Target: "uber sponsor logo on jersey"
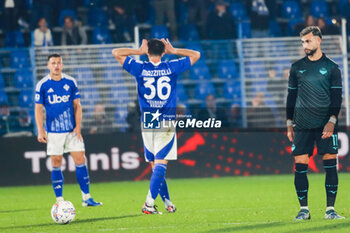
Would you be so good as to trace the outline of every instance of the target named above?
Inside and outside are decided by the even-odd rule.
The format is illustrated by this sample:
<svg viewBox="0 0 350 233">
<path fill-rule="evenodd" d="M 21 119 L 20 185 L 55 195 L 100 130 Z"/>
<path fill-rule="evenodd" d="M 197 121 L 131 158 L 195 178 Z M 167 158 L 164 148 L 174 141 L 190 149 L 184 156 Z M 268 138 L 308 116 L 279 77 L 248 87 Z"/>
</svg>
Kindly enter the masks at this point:
<svg viewBox="0 0 350 233">
<path fill-rule="evenodd" d="M 67 95 L 59 96 L 55 94 L 56 95 L 50 96 L 48 96 L 49 102 L 51 104 L 55 104 L 64 102 L 65 103 L 69 101 L 69 99 L 70 95 Z"/>
</svg>

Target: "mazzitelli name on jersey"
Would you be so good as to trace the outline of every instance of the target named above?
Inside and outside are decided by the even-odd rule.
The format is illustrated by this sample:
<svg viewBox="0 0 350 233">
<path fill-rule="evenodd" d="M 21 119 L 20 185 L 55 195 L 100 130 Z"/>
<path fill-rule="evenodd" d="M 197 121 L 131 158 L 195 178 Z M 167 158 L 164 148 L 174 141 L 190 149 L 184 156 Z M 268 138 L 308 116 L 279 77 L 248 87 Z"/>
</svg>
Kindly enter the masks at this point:
<svg viewBox="0 0 350 233">
<path fill-rule="evenodd" d="M 158 76 L 164 76 L 169 75 L 171 74 L 171 70 L 169 69 L 165 69 L 167 70 L 142 70 L 142 74 L 140 75 L 145 76 L 149 76 L 153 77 Z"/>
</svg>

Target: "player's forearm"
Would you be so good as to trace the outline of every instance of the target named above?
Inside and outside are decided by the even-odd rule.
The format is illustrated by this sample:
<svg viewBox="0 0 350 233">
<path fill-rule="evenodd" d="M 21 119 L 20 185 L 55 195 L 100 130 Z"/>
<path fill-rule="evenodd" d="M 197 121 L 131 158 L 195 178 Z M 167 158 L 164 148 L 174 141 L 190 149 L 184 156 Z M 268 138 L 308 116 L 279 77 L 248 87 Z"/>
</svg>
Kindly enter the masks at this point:
<svg viewBox="0 0 350 233">
<path fill-rule="evenodd" d="M 294 112 L 297 96 L 297 90 L 295 89 L 289 89 L 288 92 L 286 108 L 286 112 L 287 120 L 292 120 L 293 118 Z"/>
<path fill-rule="evenodd" d="M 339 114 L 341 108 L 342 100 L 342 89 L 340 88 L 332 88 L 331 91 L 330 95 L 331 101 L 329 113 L 330 116 L 333 116 L 337 118 Z"/>
<path fill-rule="evenodd" d="M 120 57 L 126 57 L 132 55 L 142 55 L 145 53 L 143 52 L 139 49 L 125 48 L 115 48 L 117 49 L 113 49 L 112 52 L 113 56 L 117 58 Z"/>
<path fill-rule="evenodd" d="M 174 51 L 173 50 L 171 54 L 173 54 L 179 56 L 188 56 L 190 58 L 191 62 L 191 64 L 195 63 L 200 57 L 200 52 L 194 50 L 186 49 L 181 49 L 175 48 Z"/>
<path fill-rule="evenodd" d="M 36 106 L 35 109 L 35 119 L 37 127 L 39 132 L 44 131 L 43 122 L 43 115 L 42 108 Z"/>
<path fill-rule="evenodd" d="M 75 118 L 76 128 L 81 129 L 82 115 L 82 108 L 80 103 L 76 104 L 75 104 L 74 108 L 74 112 Z"/>
</svg>

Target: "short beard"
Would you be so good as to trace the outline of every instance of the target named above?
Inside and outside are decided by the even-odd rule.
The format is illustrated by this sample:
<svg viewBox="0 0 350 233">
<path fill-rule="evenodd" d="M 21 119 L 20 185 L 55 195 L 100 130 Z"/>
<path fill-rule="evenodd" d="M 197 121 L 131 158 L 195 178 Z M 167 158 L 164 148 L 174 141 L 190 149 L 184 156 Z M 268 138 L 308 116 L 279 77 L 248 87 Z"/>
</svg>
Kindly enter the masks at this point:
<svg viewBox="0 0 350 233">
<path fill-rule="evenodd" d="M 313 50 L 311 50 L 307 53 L 304 49 L 305 54 L 308 56 L 313 56 L 317 50 L 317 48 Z"/>
</svg>

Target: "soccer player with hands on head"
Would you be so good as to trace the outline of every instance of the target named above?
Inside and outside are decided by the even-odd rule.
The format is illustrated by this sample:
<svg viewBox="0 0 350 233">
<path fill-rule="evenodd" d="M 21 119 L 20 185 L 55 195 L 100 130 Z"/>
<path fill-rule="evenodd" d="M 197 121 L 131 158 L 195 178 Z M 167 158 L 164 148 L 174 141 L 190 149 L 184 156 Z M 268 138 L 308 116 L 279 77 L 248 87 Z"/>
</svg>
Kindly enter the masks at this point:
<svg viewBox="0 0 350 233">
<path fill-rule="evenodd" d="M 159 124 L 163 121 L 174 121 L 176 116 L 176 86 L 177 76 L 181 73 L 189 69 L 200 57 L 200 53 L 195 50 L 174 48 L 168 39 L 152 39 L 148 41 L 143 39 L 142 44 L 139 49 L 121 48 L 114 49 L 112 52 L 114 56 L 123 67 L 127 71 L 135 77 L 138 85 L 138 95 L 141 111 L 142 136 L 144 145 L 145 156 L 145 160 L 151 164 L 153 171 L 150 182 L 148 194 L 145 202 L 142 208 L 142 212 L 146 214 L 155 214 L 159 213 L 154 203 L 156 198 L 159 194 L 164 202 L 167 212 L 175 212 L 176 208 L 170 199 L 167 184 L 165 176 L 168 160 L 177 160 L 177 142 L 175 128 L 173 127 L 166 128 Z M 183 57 L 165 62 L 160 60 L 166 54 L 171 54 Z M 144 55 L 147 54 L 149 61 L 137 61 L 130 55 Z"/>
</svg>

